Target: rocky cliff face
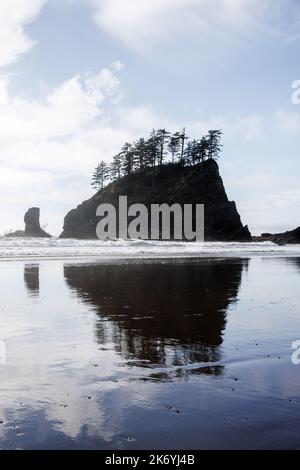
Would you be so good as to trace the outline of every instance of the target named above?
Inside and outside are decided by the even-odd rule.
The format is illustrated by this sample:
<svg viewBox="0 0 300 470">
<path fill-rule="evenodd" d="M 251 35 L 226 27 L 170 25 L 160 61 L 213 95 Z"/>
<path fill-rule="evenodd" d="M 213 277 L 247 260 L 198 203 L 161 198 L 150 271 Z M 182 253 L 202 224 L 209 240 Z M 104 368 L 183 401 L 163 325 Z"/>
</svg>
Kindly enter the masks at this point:
<svg viewBox="0 0 300 470">
<path fill-rule="evenodd" d="M 10 237 L 27 237 L 48 238 L 52 237 L 40 227 L 40 208 L 34 207 L 29 209 L 25 214 L 24 218 L 25 226 L 25 230 L 23 231 L 19 230 L 11 233 L 6 236 Z"/>
<path fill-rule="evenodd" d="M 121 179 L 110 184 L 91 198 L 69 212 L 64 219 L 64 227 L 60 238 L 96 239 L 96 226 L 99 220 L 96 216 L 96 209 L 100 204 L 109 203 L 118 208 L 119 196 L 128 196 L 128 204 L 141 203 L 148 207 L 152 204 L 160 204 L 165 203 L 171 205 L 175 203 L 184 204 L 205 204 L 205 241 L 251 241 L 251 235 L 247 227 L 242 225 L 235 203 L 228 200 L 217 164 L 213 159 L 195 167 L 165 166 L 157 168 L 155 179 L 150 168 L 149 169 L 126 176 Z"/>
</svg>

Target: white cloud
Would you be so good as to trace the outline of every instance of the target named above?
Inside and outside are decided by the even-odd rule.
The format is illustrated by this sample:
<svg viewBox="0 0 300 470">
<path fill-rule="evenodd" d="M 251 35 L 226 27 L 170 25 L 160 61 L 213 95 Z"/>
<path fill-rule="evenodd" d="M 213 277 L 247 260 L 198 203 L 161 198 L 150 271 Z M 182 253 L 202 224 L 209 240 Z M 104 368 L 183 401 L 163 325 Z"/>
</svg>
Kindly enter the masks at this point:
<svg viewBox="0 0 300 470">
<path fill-rule="evenodd" d="M 122 71 L 125 67 L 125 64 L 123 63 L 119 60 L 115 60 L 113 63 L 114 70 L 115 69 L 118 73 L 118 71 Z"/>
<path fill-rule="evenodd" d="M 188 127 L 193 135 L 202 135 L 207 132 L 208 129 L 222 129 L 227 137 L 234 140 L 236 138 L 243 141 L 257 141 L 262 137 L 265 127 L 265 123 L 261 116 L 255 115 L 242 116 L 238 114 L 229 114 L 222 116 L 212 116 L 202 121 L 196 121 L 188 123 Z"/>
<path fill-rule="evenodd" d="M 49 221 L 49 230 L 58 234 L 62 226 L 63 218 L 67 211 L 91 195 L 93 190 L 89 186 L 92 170 L 101 158 L 109 162 L 113 156 L 127 140 L 132 141 L 142 135 L 147 135 L 153 127 L 165 127 L 174 131 L 186 125 L 191 136 L 201 135 L 212 127 L 221 127 L 235 139 L 237 135 L 244 139 L 253 134 L 253 130 L 259 121 L 257 117 L 242 118 L 238 116 L 223 117 L 213 117 L 207 120 L 187 123 L 177 122 L 156 113 L 150 105 L 141 105 L 137 107 L 126 107 L 121 103 L 121 86 L 117 77 L 108 69 L 103 69 L 99 74 L 76 75 L 50 92 L 42 102 L 10 94 L 9 78 L 0 77 L 0 213 L 10 215 L 0 221 L 0 232 L 13 227 L 13 221 L 10 213 L 18 214 L 19 219 L 14 222 L 15 228 L 20 227 L 23 218 L 19 215 L 32 205 L 38 205 L 52 214 L 42 219 Z"/>
<path fill-rule="evenodd" d="M 86 81 L 87 87 L 91 90 L 93 94 L 98 90 L 102 90 L 107 96 L 112 97 L 115 102 L 116 98 L 120 99 L 120 83 L 118 78 L 108 69 L 104 68 L 99 74 L 98 76 L 89 75 Z"/>
<path fill-rule="evenodd" d="M 191 45 L 202 46 L 202 51 L 208 46 L 204 39 L 211 39 L 210 47 L 216 42 L 222 47 L 226 36 L 231 42 L 234 38 L 256 41 L 258 37 L 268 34 L 288 34 L 288 27 L 295 16 L 299 15 L 300 7 L 292 0 L 163 0 L 131 0 L 124 2 L 124 0 L 85 0 L 95 8 L 95 21 L 100 28 L 118 39 L 128 47 L 137 51 L 146 50 L 153 47 L 159 43 L 168 42 L 174 47 L 174 41 L 176 37 L 176 51 L 181 47 L 177 37 L 185 38 L 185 43 L 192 39 Z M 288 14 L 291 10 L 293 14 L 292 18 Z"/>
<path fill-rule="evenodd" d="M 299 133 L 300 131 L 300 106 L 298 112 L 293 112 L 287 111 L 283 109 L 280 109 L 275 113 L 274 118 L 275 126 L 281 131 L 282 131 L 290 133 Z"/>
<path fill-rule="evenodd" d="M 230 150 L 231 145 L 255 142 L 276 123 L 278 118 L 286 117 L 286 112 L 281 110 L 268 123 L 257 115 L 244 116 L 238 115 L 212 116 L 205 119 L 186 122 L 179 122 L 159 113 L 148 103 L 133 107 L 124 106 L 120 81 L 111 70 L 105 68 L 97 74 L 76 75 L 51 91 L 44 99 L 38 101 L 11 94 L 9 78 L 0 76 L 0 212 L 5 215 L 0 222 L 0 231 L 12 228 L 21 228 L 23 215 L 28 206 L 37 205 L 41 207 L 43 220 L 49 222 L 49 231 L 58 234 L 61 229 L 64 216 L 68 210 L 90 196 L 93 192 L 89 185 L 92 170 L 101 158 L 109 162 L 113 155 L 118 152 L 125 141 L 132 141 L 142 135 L 146 135 L 154 128 L 165 127 L 173 131 L 186 126 L 189 136 L 194 137 L 201 136 L 211 128 L 220 128 L 224 130 L 226 144 Z M 242 180 L 244 187 L 248 187 L 249 191 L 265 188 L 268 181 L 256 176 L 252 181 Z M 251 222 L 255 217 L 245 208 L 244 219 Z M 266 207 L 270 207 L 270 201 L 265 201 Z"/>
<path fill-rule="evenodd" d="M 271 202 L 279 207 L 284 207 L 294 203 L 299 204 L 300 202 L 300 191 L 297 187 L 296 189 L 292 189 L 285 191 L 280 192 L 276 194 L 270 194 L 265 196 L 265 198 Z"/>
<path fill-rule="evenodd" d="M 23 205 L 23 212 L 31 205 L 49 206 L 56 205 L 58 213 L 61 217 L 60 226 L 53 229 L 58 233 L 61 228 L 64 214 L 76 203 L 90 195 L 89 183 L 91 171 L 100 158 L 109 159 L 131 135 L 130 132 L 111 126 L 110 116 L 120 96 L 120 83 L 111 71 L 104 69 L 97 75 L 88 74 L 85 78 L 77 75 L 56 88 L 42 102 L 11 95 L 8 78 L 0 78 L 0 210 L 3 215 L 14 211 L 16 203 Z M 0 222 L 0 231 L 7 229 L 7 221 L 3 218 Z"/>
<path fill-rule="evenodd" d="M 190 137 L 200 136 L 210 128 L 222 128 L 225 134 L 226 148 L 235 150 L 235 146 L 259 140 L 266 133 L 273 134 L 279 129 L 285 132 L 300 133 L 300 113 L 280 109 L 268 122 L 257 115 L 242 116 L 238 115 L 210 116 L 202 120 L 180 122 L 158 113 L 150 104 L 142 103 L 133 107 L 123 106 L 120 80 L 112 71 L 119 72 L 125 67 L 119 59 L 111 63 L 111 69 L 105 68 L 98 74 L 75 75 L 48 93 L 43 100 L 35 100 L 11 93 L 9 77 L 0 76 L 0 211 L 2 215 L 0 222 L 0 232 L 8 228 L 17 228 L 22 221 L 24 211 L 31 205 L 41 205 L 43 219 L 50 223 L 49 230 L 59 233 L 65 212 L 92 194 L 89 183 L 91 173 L 96 163 L 101 159 L 109 161 L 126 140 L 132 141 L 141 135 L 146 135 L 154 127 L 165 127 L 173 131 L 186 126 Z M 95 19 L 99 27 L 132 49 L 137 51 L 154 50 L 156 55 L 162 49 L 164 60 L 168 55 L 162 46 L 167 45 L 178 57 L 182 57 L 180 47 L 188 51 L 193 48 L 211 55 L 211 48 L 218 44 L 218 52 L 228 45 L 228 41 L 255 40 L 263 34 L 283 36 L 292 16 L 296 25 L 299 6 L 288 0 L 174 0 L 68 0 L 89 2 L 94 8 Z M 24 27 L 36 18 L 46 0 L 10 0 L 0 2 L 0 66 L 12 64 L 35 44 L 27 35 Z M 263 191 L 268 183 L 263 176 L 255 175 L 252 182 L 244 180 L 245 185 L 251 192 Z M 298 202 L 298 193 L 287 194 L 282 200 Z M 272 199 L 264 198 L 265 211 L 260 212 L 265 219 Z M 244 219 L 255 224 L 255 215 L 245 212 Z M 290 16 L 285 15 L 287 5 L 294 5 L 290 10 Z M 50 217 L 43 215 L 46 209 Z"/>
<path fill-rule="evenodd" d="M 150 133 L 151 129 L 156 128 L 167 128 L 171 130 L 181 128 L 182 124 L 169 119 L 164 116 L 158 114 L 149 103 L 137 106 L 128 108 L 119 107 L 117 115 L 118 119 L 118 125 L 122 128 L 134 133 L 134 134 L 139 133 L 143 134 Z"/>
<path fill-rule="evenodd" d="M 83 79 L 79 74 L 67 81 L 52 91 L 46 98 L 44 102 L 29 100 L 15 96 L 10 96 L 8 78 L 0 78 L 0 147 L 5 144 L 17 141 L 27 141 L 38 143 L 43 139 L 62 138 L 70 136 L 90 124 L 102 114 L 101 106 L 106 99 L 114 100 L 119 94 L 119 81 L 109 70 L 104 69 L 97 75 L 89 75 Z"/>
<path fill-rule="evenodd" d="M 226 180 L 226 184 L 236 193 L 240 193 L 240 197 L 238 203 L 238 208 L 243 218 L 249 225 L 254 234 L 258 235 L 264 232 L 269 232 L 273 233 L 280 232 L 295 228 L 300 223 L 296 216 L 299 212 L 300 198 L 300 192 L 297 186 L 297 171 L 294 175 L 286 174 L 282 174 L 275 168 L 266 168 L 256 172 L 246 173 L 242 176 L 236 176 L 232 173 Z"/>
<path fill-rule="evenodd" d="M 39 13 L 46 0 L 2 0 L 0 3 L 0 66 L 5 66 L 14 62 L 23 54 L 29 51 L 34 44 L 34 41 L 27 36 L 24 31 L 24 26 L 33 21 Z"/>
</svg>

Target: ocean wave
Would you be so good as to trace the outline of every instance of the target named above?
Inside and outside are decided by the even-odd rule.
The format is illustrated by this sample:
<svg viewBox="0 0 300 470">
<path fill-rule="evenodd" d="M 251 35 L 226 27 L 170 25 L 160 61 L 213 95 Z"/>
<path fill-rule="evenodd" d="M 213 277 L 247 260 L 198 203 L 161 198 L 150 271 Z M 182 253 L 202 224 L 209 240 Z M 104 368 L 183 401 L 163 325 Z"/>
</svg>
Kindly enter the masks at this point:
<svg viewBox="0 0 300 470">
<path fill-rule="evenodd" d="M 207 242 L 203 243 L 193 242 L 172 242 L 133 240 L 125 240 L 107 241 L 91 240 L 59 239 L 55 238 L 49 239 L 25 238 L 0 238 L 0 259 L 41 258 L 101 258 L 105 257 L 122 258 L 157 258 L 223 256 L 252 256 L 256 254 L 261 255 L 290 255 L 300 256 L 300 245 L 293 245 L 279 246 L 270 242 L 258 242 L 247 243 L 225 242 Z"/>
</svg>

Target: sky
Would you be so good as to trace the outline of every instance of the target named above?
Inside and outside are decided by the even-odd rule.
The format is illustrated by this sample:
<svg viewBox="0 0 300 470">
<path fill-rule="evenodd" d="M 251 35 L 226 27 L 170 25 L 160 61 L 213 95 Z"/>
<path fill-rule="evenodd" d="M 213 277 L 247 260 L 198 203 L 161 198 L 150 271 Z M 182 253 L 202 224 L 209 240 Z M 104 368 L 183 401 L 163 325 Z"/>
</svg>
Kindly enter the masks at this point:
<svg viewBox="0 0 300 470">
<path fill-rule="evenodd" d="M 11 0 L 0 5 L 0 233 L 15 229 L 22 229 L 24 213 L 31 206 L 41 207 L 41 223 L 53 236 L 61 233 L 65 214 L 93 194 L 90 184 L 93 169 L 100 160 L 110 161 L 124 143 L 149 134 L 152 128 L 165 127 L 173 131 L 186 127 L 190 138 L 199 138 L 211 128 L 222 128 L 224 149 L 219 164 L 228 197 L 236 202 L 244 224 L 248 224 L 252 233 L 277 232 L 295 228 L 300 225 L 299 149 L 300 145 L 300 2 L 293 0 Z"/>
</svg>

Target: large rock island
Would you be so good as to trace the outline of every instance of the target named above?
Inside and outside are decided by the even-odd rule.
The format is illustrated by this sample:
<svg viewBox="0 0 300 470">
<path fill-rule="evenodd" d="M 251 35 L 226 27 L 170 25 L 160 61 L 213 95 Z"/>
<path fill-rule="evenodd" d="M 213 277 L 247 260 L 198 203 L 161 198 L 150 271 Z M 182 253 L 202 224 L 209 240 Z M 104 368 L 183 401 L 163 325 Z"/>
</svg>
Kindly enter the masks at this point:
<svg viewBox="0 0 300 470">
<path fill-rule="evenodd" d="M 119 196 L 128 196 L 128 204 L 142 203 L 148 207 L 152 204 L 160 204 L 165 203 L 171 205 L 175 203 L 184 204 L 205 204 L 205 241 L 251 241 L 251 235 L 247 226 L 243 226 L 234 201 L 229 201 L 219 171 L 218 164 L 213 160 L 207 160 L 201 164 L 190 167 L 183 167 L 179 165 L 166 165 L 156 168 L 155 178 L 153 174 L 153 169 L 147 168 L 120 178 L 96 193 L 93 197 L 79 205 L 76 209 L 71 210 L 65 217 L 63 231 L 59 238 L 96 239 L 96 226 L 99 220 L 96 214 L 97 207 L 101 204 L 108 203 L 118 208 Z"/>
</svg>

